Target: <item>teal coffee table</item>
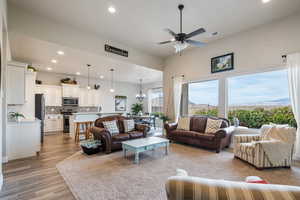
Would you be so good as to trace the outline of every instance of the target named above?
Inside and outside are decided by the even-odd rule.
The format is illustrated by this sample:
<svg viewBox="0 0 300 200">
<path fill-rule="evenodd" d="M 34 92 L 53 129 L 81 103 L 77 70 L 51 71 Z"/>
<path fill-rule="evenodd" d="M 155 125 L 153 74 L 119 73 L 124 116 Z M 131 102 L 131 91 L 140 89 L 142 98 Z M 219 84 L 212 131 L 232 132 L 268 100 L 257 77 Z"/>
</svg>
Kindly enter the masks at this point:
<svg viewBox="0 0 300 200">
<path fill-rule="evenodd" d="M 138 139 L 122 142 L 122 147 L 124 155 L 125 158 L 126 156 L 126 152 L 129 151 L 134 152 L 135 154 L 135 158 L 134 163 L 138 164 L 139 162 L 139 153 L 147 151 L 156 149 L 161 147 L 165 147 L 165 154 L 168 155 L 169 149 L 169 140 L 167 139 L 162 138 L 158 137 L 150 137 L 146 138 Z"/>
</svg>

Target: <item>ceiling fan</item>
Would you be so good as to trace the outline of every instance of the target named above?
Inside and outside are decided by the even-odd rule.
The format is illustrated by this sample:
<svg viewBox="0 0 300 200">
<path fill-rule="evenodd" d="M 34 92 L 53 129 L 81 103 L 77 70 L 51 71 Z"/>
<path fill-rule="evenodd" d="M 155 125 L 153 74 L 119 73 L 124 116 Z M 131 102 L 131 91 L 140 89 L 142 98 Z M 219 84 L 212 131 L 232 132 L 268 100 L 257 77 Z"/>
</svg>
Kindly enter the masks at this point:
<svg viewBox="0 0 300 200">
<path fill-rule="evenodd" d="M 184 8 L 184 5 L 182 4 L 181 3 L 178 7 L 178 8 L 180 12 L 180 33 L 177 34 L 173 31 L 167 28 L 167 29 L 164 30 L 174 37 L 170 40 L 168 41 L 164 41 L 159 43 L 157 43 L 161 45 L 175 42 L 174 49 L 175 47 L 176 53 L 180 52 L 186 48 L 190 45 L 198 47 L 202 47 L 206 44 L 204 43 L 199 41 L 191 40 L 190 38 L 203 33 L 206 32 L 204 28 L 200 28 L 188 34 L 182 32 L 182 12 Z"/>
</svg>

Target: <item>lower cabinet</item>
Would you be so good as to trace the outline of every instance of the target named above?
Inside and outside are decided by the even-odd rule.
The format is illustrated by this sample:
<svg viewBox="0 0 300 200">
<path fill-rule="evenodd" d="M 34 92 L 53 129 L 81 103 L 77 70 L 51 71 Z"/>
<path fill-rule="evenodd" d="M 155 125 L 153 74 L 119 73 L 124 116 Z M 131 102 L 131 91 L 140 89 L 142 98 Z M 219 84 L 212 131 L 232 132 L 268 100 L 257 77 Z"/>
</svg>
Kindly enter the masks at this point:
<svg viewBox="0 0 300 200">
<path fill-rule="evenodd" d="M 27 157 L 34 156 L 39 152 L 41 147 L 40 142 L 41 134 L 40 123 L 39 119 L 35 121 L 31 121 L 13 122 L 8 122 L 7 128 L 6 141 L 6 160 L 8 161 Z"/>
<path fill-rule="evenodd" d="M 45 123 L 44 130 L 44 131 L 46 134 L 50 132 L 56 132 L 63 131 L 63 116 L 59 114 L 55 115 L 46 115 L 44 123 Z"/>
</svg>

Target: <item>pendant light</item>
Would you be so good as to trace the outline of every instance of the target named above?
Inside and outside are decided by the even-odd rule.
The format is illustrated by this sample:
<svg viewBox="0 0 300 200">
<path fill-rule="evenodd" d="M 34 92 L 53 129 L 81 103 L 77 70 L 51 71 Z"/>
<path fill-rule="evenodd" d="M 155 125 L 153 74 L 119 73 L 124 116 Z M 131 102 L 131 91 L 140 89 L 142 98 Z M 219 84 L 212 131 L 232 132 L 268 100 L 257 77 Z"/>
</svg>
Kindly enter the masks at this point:
<svg viewBox="0 0 300 200">
<path fill-rule="evenodd" d="M 90 69 L 91 65 L 89 64 L 87 64 L 88 72 L 88 84 L 87 89 L 90 90 L 91 89 L 90 82 Z"/>
<path fill-rule="evenodd" d="M 140 88 L 139 92 L 136 96 L 136 99 L 141 102 L 143 102 L 143 101 L 146 97 L 146 96 L 142 91 L 142 79 L 140 79 Z"/>
<path fill-rule="evenodd" d="M 110 69 L 111 75 L 111 80 L 110 91 L 111 93 L 115 92 L 114 85 L 114 69 Z"/>
</svg>

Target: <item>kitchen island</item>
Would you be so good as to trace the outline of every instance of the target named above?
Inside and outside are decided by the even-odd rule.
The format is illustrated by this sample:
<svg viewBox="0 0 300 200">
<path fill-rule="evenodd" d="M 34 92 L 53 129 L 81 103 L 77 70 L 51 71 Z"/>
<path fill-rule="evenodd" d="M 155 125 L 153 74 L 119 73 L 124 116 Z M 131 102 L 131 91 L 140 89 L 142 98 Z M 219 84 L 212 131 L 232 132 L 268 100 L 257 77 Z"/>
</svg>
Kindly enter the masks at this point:
<svg viewBox="0 0 300 200">
<path fill-rule="evenodd" d="M 118 112 L 113 113 L 109 113 L 93 112 L 79 112 L 77 113 L 73 113 L 70 117 L 69 121 L 70 127 L 70 134 L 69 132 L 70 137 L 74 138 L 75 136 L 75 123 L 78 122 L 88 122 L 92 121 L 93 122 L 97 120 L 98 118 L 115 115 L 122 115 L 125 113 L 116 113 Z M 83 129 L 83 127 L 81 127 L 81 132 Z"/>
</svg>

